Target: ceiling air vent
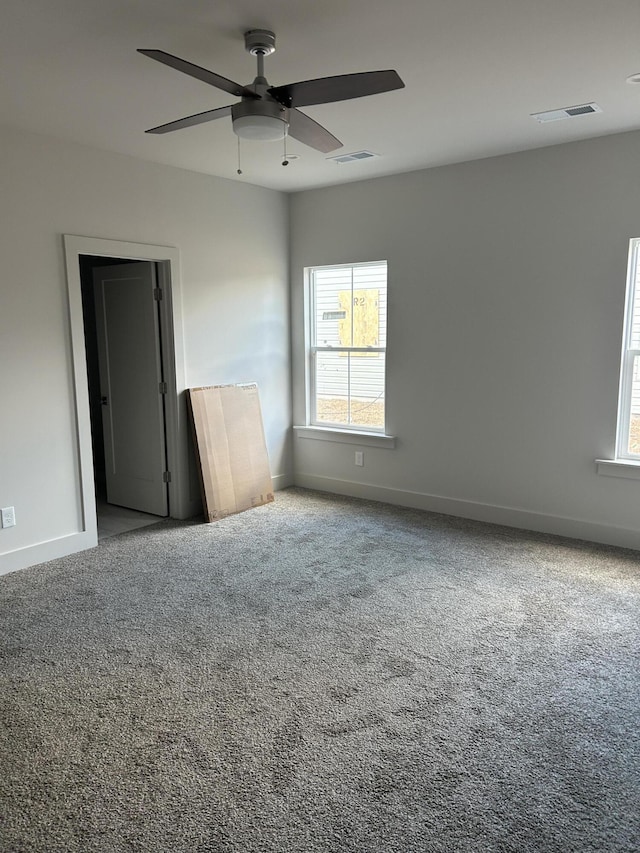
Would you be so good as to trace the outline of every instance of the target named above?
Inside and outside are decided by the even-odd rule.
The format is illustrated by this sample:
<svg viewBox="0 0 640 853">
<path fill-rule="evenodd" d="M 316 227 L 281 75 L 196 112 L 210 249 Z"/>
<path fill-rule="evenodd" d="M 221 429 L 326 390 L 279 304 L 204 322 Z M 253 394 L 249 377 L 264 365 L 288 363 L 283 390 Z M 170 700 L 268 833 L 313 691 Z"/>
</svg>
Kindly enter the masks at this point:
<svg viewBox="0 0 640 853">
<path fill-rule="evenodd" d="M 544 123 L 586 115 L 594 113 L 598 113 L 602 112 L 601 108 L 594 102 L 585 104 L 538 113 L 530 114 L 534 119 L 540 123 Z"/>
<path fill-rule="evenodd" d="M 326 158 L 328 161 L 332 161 L 340 165 L 353 162 L 366 160 L 378 157 L 378 155 L 366 150 L 360 151 L 348 154 L 344 154 Z"/>
</svg>

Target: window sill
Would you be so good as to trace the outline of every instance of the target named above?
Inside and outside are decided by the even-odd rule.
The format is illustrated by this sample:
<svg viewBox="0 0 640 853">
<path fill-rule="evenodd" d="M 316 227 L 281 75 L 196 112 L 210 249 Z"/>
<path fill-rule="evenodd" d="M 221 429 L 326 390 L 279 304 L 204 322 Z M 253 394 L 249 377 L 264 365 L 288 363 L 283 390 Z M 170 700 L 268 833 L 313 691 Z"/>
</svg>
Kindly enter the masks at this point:
<svg viewBox="0 0 640 853">
<path fill-rule="evenodd" d="M 624 459 L 615 459 L 609 460 L 601 459 L 597 459 L 596 462 L 597 473 L 605 476 L 618 477 L 630 479 L 640 479 L 640 461 L 636 461 Z"/>
<path fill-rule="evenodd" d="M 294 432 L 299 438 L 353 444 L 361 446 L 376 447 L 391 449 L 395 448 L 396 437 L 380 433 L 380 434 L 369 432 L 310 426 L 293 426 Z"/>
</svg>

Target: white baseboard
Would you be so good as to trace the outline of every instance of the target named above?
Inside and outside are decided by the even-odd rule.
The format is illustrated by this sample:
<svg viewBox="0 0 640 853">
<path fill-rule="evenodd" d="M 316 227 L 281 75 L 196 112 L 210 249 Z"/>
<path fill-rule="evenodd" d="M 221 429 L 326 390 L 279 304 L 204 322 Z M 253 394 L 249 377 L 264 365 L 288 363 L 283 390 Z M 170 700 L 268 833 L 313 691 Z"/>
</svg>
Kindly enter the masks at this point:
<svg viewBox="0 0 640 853">
<path fill-rule="evenodd" d="M 640 551 L 640 531 L 565 517 L 549 515 L 530 511 L 449 498 L 428 494 L 301 473 L 294 476 L 287 474 L 277 475 L 272 478 L 275 491 L 294 485 L 305 488 L 372 500 L 517 528 L 632 549 Z M 0 575 L 26 568 L 97 546 L 94 533 L 81 532 L 29 546 L 0 555 Z"/>
<path fill-rule="evenodd" d="M 382 502 L 511 527 L 632 549 L 640 550 L 640 531 L 565 517 L 544 514 L 531 511 L 444 497 L 422 493 L 331 478 L 311 474 L 299 473 L 295 475 L 295 486 Z"/>
<path fill-rule="evenodd" d="M 97 539 L 95 533 L 85 532 L 75 533 L 62 537 L 28 546 L 0 555 L 0 575 L 26 568 L 97 546 Z"/>
<path fill-rule="evenodd" d="M 283 474 L 279 475 L 272 476 L 273 490 L 277 491 L 294 485 L 293 475 L 289 474 Z"/>
<path fill-rule="evenodd" d="M 29 546 L 0 555 L 0 576 L 15 571 L 33 566 L 97 546 L 97 539 L 95 534 L 84 532 L 67 535 L 63 537 Z M 272 477 L 274 492 L 293 485 L 293 476 L 289 474 L 283 474 Z M 188 506 L 187 513 L 184 517 L 188 518 L 202 513 L 202 504 L 197 502 L 191 502 Z"/>
<path fill-rule="evenodd" d="M 190 499 L 184 503 L 180 510 L 170 514 L 169 518 L 174 518 L 178 520 L 184 520 L 193 518 L 203 514 L 202 498 L 199 498 L 194 500 Z"/>
</svg>

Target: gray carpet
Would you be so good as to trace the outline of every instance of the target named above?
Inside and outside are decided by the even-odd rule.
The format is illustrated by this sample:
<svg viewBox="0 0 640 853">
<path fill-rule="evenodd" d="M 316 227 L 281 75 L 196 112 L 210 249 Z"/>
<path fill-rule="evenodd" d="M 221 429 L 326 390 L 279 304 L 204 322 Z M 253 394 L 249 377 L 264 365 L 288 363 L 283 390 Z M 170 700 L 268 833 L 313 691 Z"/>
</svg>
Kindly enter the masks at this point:
<svg viewBox="0 0 640 853">
<path fill-rule="evenodd" d="M 107 540 L 99 548 L 0 578 L 1 657 L 0 794 L 0 850 L 15 853 L 130 853 L 251 853 L 509 851 L 628 853 L 640 850 L 640 744 L 639 740 L 640 554 L 293 489 L 276 494 L 276 502 L 211 525 L 167 522 Z"/>
</svg>

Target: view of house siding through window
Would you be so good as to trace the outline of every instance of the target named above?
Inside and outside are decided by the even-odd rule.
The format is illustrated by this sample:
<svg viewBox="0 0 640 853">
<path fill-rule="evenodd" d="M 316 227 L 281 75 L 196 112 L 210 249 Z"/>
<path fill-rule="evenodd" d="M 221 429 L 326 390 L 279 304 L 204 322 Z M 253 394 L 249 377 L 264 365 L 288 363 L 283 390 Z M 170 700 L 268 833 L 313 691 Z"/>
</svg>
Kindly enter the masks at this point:
<svg viewBox="0 0 640 853">
<path fill-rule="evenodd" d="M 387 263 L 380 262 L 336 267 L 319 267 L 311 270 L 312 314 L 311 344 L 312 374 L 312 423 L 384 431 L 385 352 L 387 335 Z"/>
<path fill-rule="evenodd" d="M 312 302 L 311 357 L 312 391 L 311 422 L 318 425 L 331 425 L 379 431 L 385 431 L 385 363 L 387 296 L 387 262 L 377 263 L 317 268 L 310 270 Z"/>
</svg>

